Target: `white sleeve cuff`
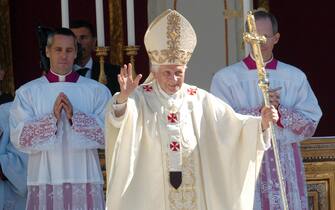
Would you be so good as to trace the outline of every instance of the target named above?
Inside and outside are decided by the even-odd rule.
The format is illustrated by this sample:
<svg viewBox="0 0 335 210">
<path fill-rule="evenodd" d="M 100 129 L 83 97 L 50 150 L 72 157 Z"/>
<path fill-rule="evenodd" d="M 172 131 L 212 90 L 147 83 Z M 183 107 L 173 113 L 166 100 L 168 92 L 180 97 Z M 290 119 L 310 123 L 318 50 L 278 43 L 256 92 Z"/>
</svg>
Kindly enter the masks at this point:
<svg viewBox="0 0 335 210">
<path fill-rule="evenodd" d="M 125 109 L 127 105 L 127 102 L 121 104 L 117 104 L 116 99 L 118 94 L 115 94 L 112 99 L 111 107 L 107 110 L 110 110 L 110 112 L 106 114 L 108 114 L 108 119 L 111 124 L 118 128 L 120 128 L 122 124 L 122 122 L 124 118 L 127 111 L 127 109 L 125 112 L 122 116 L 118 117 L 116 117 L 115 112 L 120 111 L 123 109 Z"/>
<path fill-rule="evenodd" d="M 116 103 L 116 99 L 115 102 L 114 100 L 112 106 L 114 111 L 120 111 L 126 107 L 127 102 L 126 102 L 119 104 Z"/>
</svg>

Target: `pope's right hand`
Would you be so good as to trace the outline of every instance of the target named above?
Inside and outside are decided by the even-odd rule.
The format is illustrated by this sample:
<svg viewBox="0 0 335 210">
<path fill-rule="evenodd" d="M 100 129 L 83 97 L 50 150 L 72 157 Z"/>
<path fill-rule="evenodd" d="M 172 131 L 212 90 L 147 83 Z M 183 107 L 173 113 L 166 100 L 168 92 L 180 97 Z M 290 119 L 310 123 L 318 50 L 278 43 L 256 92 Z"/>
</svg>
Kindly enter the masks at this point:
<svg viewBox="0 0 335 210">
<path fill-rule="evenodd" d="M 142 75 L 141 74 L 137 75 L 135 79 L 133 79 L 132 74 L 132 66 L 129 62 L 128 67 L 126 64 L 121 68 L 120 73 L 119 75 L 118 73 L 118 80 L 120 88 L 120 93 L 117 97 L 117 99 L 116 99 L 118 104 L 124 103 L 126 102 L 128 98 L 138 86 L 139 82 L 142 77 Z"/>
</svg>

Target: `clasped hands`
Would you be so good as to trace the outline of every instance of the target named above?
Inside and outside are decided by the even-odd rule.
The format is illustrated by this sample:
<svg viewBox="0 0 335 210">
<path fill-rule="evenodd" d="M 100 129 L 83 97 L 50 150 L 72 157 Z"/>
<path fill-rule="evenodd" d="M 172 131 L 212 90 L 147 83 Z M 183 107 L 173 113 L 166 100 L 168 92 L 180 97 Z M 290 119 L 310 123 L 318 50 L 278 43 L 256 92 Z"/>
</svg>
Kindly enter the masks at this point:
<svg viewBox="0 0 335 210">
<path fill-rule="evenodd" d="M 73 114 L 73 108 L 71 103 L 66 95 L 62 92 L 57 96 L 55 103 L 54 102 L 54 107 L 53 109 L 54 115 L 58 122 L 61 117 L 61 113 L 63 109 L 64 110 L 66 114 L 66 116 L 70 123 L 71 123 Z"/>
</svg>

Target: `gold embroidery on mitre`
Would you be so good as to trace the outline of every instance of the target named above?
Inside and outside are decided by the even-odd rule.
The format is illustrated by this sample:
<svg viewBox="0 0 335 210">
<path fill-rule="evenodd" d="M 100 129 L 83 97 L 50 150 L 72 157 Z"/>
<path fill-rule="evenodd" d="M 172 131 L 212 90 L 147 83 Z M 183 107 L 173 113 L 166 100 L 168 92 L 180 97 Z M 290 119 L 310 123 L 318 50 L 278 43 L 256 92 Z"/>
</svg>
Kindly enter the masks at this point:
<svg viewBox="0 0 335 210">
<path fill-rule="evenodd" d="M 171 53 L 168 59 L 169 59 L 170 64 L 171 62 L 174 63 L 178 58 L 178 54 L 180 53 L 177 53 L 180 48 L 181 28 L 181 20 L 180 16 L 173 12 L 174 13 L 170 13 L 167 18 L 167 38 L 168 54 L 170 50 L 171 52 Z"/>
<path fill-rule="evenodd" d="M 184 50 L 180 49 L 181 29 L 181 18 L 177 13 L 173 12 L 167 16 L 167 43 L 168 49 L 158 50 L 148 51 L 148 54 L 151 61 L 158 64 L 162 64 L 164 63 L 175 64 L 186 65 L 190 59 L 192 55 L 192 52 L 188 52 Z"/>
<path fill-rule="evenodd" d="M 158 51 L 159 50 L 149 51 L 148 53 L 149 59 L 150 59 L 152 63 L 161 64 L 163 64 L 167 62 L 167 60 L 169 64 L 175 64 L 186 65 L 190 59 L 192 55 L 192 53 L 181 50 L 173 51 L 169 49 L 168 50 L 164 49 L 166 50 L 162 50 Z"/>
</svg>

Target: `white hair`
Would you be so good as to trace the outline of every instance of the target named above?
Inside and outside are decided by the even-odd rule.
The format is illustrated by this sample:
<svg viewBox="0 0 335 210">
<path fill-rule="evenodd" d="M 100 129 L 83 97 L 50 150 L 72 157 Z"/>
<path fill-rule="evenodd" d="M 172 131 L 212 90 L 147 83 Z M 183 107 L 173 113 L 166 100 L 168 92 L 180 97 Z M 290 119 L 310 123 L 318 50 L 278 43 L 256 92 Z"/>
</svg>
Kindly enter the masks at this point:
<svg viewBox="0 0 335 210">
<path fill-rule="evenodd" d="M 159 68 L 161 65 L 155 64 L 150 63 L 150 71 L 153 72 L 158 72 Z M 187 65 L 185 63 L 184 68 L 185 66 L 185 71 L 187 69 Z"/>
</svg>

